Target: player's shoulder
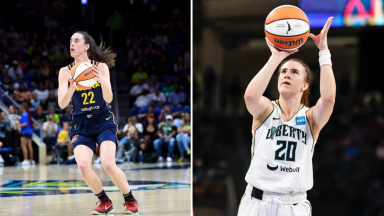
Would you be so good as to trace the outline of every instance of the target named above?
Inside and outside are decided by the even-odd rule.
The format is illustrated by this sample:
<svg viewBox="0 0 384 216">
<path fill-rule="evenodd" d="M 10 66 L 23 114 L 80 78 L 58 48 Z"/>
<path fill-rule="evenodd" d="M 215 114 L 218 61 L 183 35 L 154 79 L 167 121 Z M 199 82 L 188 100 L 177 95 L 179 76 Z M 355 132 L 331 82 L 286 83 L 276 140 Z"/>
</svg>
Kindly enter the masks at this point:
<svg viewBox="0 0 384 216">
<path fill-rule="evenodd" d="M 69 72 L 70 68 L 69 70 L 68 66 L 63 66 L 65 67 L 61 67 L 59 71 L 59 73 L 65 72 Z"/>
</svg>

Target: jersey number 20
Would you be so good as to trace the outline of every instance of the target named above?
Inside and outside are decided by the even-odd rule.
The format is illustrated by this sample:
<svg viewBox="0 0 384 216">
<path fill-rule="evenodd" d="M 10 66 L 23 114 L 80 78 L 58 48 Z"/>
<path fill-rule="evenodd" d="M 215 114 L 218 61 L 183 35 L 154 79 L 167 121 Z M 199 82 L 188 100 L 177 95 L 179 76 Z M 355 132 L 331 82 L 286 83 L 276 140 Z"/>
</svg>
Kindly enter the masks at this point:
<svg viewBox="0 0 384 216">
<path fill-rule="evenodd" d="M 296 152 L 297 142 L 277 140 L 277 145 L 283 145 L 278 149 L 276 151 L 275 156 L 275 160 L 279 160 L 295 162 L 295 156 Z M 280 154 L 283 150 L 285 152 L 281 154 Z M 286 149 L 287 149 L 286 152 L 285 150 Z M 288 146 L 287 144 L 288 142 Z"/>
<path fill-rule="evenodd" d="M 85 97 L 83 103 L 83 105 L 92 104 L 96 102 L 93 100 L 94 96 L 94 93 L 90 91 L 90 93 L 89 91 L 87 95 L 87 93 L 82 93 L 81 97 Z M 91 97 L 89 102 L 87 102 L 87 96 L 90 96 Z"/>
</svg>

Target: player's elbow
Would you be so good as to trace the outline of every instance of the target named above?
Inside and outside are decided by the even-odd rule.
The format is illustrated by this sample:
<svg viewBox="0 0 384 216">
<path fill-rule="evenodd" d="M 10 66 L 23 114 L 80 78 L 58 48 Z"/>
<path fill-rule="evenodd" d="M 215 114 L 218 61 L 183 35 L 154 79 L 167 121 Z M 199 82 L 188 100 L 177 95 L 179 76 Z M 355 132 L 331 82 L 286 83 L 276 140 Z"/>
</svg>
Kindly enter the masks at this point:
<svg viewBox="0 0 384 216">
<path fill-rule="evenodd" d="M 65 105 L 61 102 L 59 100 L 58 104 L 61 109 L 65 109 L 66 107 L 66 105 Z"/>
<path fill-rule="evenodd" d="M 249 92 L 245 92 L 244 96 L 244 100 L 247 102 L 255 100 L 254 99 L 254 95 Z"/>
<path fill-rule="evenodd" d="M 331 105 L 335 104 L 335 95 L 331 95 L 324 97 L 324 102 L 328 104 L 333 104 Z"/>
</svg>

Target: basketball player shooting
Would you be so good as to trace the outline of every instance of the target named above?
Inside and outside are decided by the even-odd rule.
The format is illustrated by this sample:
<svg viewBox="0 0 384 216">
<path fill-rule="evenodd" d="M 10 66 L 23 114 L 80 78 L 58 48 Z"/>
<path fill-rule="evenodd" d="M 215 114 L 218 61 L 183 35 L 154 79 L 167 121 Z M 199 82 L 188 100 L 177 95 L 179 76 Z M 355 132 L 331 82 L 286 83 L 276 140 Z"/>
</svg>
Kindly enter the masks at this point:
<svg viewBox="0 0 384 216">
<path fill-rule="evenodd" d="M 107 174 L 111 177 L 112 181 L 121 191 L 125 201 L 123 204 L 126 208 L 125 213 L 133 215 L 138 215 L 138 204 L 131 191 L 125 175 L 122 170 L 117 167 L 115 161 L 117 127 L 116 120 L 109 105 L 113 98 L 111 86 L 109 68 L 115 65 L 115 60 L 116 54 L 112 52 L 109 48 L 105 48 L 102 41 L 99 47 L 90 35 L 85 32 L 79 31 L 72 35 L 70 42 L 70 51 L 71 55 L 74 59 L 74 63 L 60 69 L 59 80 L 58 100 L 60 108 L 64 109 L 70 102 L 72 107 L 72 118 L 70 136 L 73 143 L 74 155 L 82 177 L 87 184 L 99 200 L 99 205 L 93 209 L 92 214 L 105 214 L 114 212 L 112 202 L 108 197 L 103 189 L 101 181 L 92 168 L 92 159 L 96 149 L 96 143 L 99 144 L 101 161 L 103 167 Z M 94 86 L 86 90 L 80 90 L 73 85 L 74 80 L 70 78 L 71 68 L 83 62 L 87 62 L 94 65 L 93 72 L 96 82 Z"/>
<path fill-rule="evenodd" d="M 267 41 L 267 44 L 272 54 L 267 63 L 250 82 L 246 90 L 244 97 L 248 111 L 252 114 L 253 118 L 252 132 L 253 136 L 253 142 L 251 150 L 251 164 L 245 178 L 248 185 L 239 207 L 238 216 L 288 216 L 311 215 L 312 210 L 305 191 L 312 188 L 313 182 L 312 158 L 315 144 L 321 130 L 329 120 L 333 110 L 336 92 L 335 80 L 332 68 L 331 57 L 327 42 L 327 35 L 333 18 L 330 16 L 319 35 L 309 34 L 319 49 L 320 77 L 320 97 L 315 106 L 309 108 L 308 99 L 309 91 L 312 75 L 308 65 L 297 59 L 284 60 L 287 56 L 297 53 L 298 49 L 291 51 L 279 51 Z M 274 72 L 279 65 L 278 74 L 278 84 L 279 98 L 273 102 L 266 97 L 262 96 Z"/>
</svg>

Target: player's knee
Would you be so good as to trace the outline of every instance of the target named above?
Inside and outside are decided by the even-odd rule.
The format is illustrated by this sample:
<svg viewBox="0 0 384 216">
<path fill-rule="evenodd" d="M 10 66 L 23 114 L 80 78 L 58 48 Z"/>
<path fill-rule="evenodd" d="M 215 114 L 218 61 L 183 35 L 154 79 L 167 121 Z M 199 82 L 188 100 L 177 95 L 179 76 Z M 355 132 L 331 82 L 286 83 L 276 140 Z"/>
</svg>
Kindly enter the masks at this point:
<svg viewBox="0 0 384 216">
<path fill-rule="evenodd" d="M 80 171 L 83 176 L 85 177 L 91 174 L 92 173 L 92 169 L 91 165 L 84 161 L 78 161 L 77 163 Z"/>
<path fill-rule="evenodd" d="M 107 161 L 102 161 L 102 165 L 104 169 L 109 175 L 115 173 L 115 171 L 117 167 L 114 161 L 112 160 L 105 160 Z"/>
</svg>

